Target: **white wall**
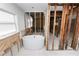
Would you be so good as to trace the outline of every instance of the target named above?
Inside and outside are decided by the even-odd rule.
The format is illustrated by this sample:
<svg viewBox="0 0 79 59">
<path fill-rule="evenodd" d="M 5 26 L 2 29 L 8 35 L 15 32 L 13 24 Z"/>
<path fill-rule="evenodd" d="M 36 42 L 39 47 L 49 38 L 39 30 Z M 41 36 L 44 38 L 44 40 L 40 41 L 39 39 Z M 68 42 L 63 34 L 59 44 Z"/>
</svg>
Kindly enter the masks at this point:
<svg viewBox="0 0 79 59">
<path fill-rule="evenodd" d="M 7 3 L 0 3 L 0 9 L 1 9 L 14 14 L 17 16 L 17 20 L 18 30 L 19 31 L 23 30 L 25 26 L 24 25 L 24 10 L 23 10 L 16 5 L 17 4 Z"/>
</svg>

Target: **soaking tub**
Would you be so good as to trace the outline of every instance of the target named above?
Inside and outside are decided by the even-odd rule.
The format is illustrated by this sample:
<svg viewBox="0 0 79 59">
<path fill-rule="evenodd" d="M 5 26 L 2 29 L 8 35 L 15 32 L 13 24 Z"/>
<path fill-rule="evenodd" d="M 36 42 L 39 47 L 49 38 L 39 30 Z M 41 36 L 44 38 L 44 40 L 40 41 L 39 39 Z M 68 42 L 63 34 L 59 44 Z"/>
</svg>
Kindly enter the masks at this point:
<svg viewBox="0 0 79 59">
<path fill-rule="evenodd" d="M 27 35 L 29 36 L 24 36 L 23 39 L 23 45 L 25 49 L 40 49 L 44 47 L 44 37 L 41 35 Z"/>
</svg>

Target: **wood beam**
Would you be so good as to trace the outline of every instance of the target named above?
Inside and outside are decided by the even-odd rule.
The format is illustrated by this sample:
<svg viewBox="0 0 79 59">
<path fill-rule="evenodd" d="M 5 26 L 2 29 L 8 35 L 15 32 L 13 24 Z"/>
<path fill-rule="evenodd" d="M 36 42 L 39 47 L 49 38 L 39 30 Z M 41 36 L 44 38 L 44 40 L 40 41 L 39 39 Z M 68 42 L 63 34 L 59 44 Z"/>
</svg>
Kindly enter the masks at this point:
<svg viewBox="0 0 79 59">
<path fill-rule="evenodd" d="M 40 34 L 41 32 L 41 11 L 40 13 Z"/>
<path fill-rule="evenodd" d="M 46 39 L 46 48 L 48 51 L 48 41 L 50 29 L 50 4 L 48 2 L 48 6 L 47 15 L 48 19 L 47 20 L 47 28 Z"/>
<path fill-rule="evenodd" d="M 35 23 L 34 21 L 35 29 L 35 35 L 36 33 L 36 12 L 34 13 Z"/>
<path fill-rule="evenodd" d="M 57 4 L 57 6 L 62 6 L 68 4 L 66 5 L 73 6 L 71 5 L 75 6 L 78 6 L 79 4 L 79 3 L 50 3 L 51 6 L 55 6 L 53 5 Z"/>
<path fill-rule="evenodd" d="M 65 18 L 64 20 L 65 14 L 64 15 L 65 11 L 64 12 L 65 8 L 64 10 L 65 6 L 63 6 L 63 10 L 62 15 L 61 25 L 60 36 L 60 49 L 63 49 L 63 29 Z"/>
<path fill-rule="evenodd" d="M 65 40 L 64 36 L 65 38 L 65 33 L 66 27 L 65 27 L 67 24 L 67 20 L 66 20 L 68 13 L 68 8 L 69 10 L 68 5 L 63 5 L 63 9 L 62 16 L 61 24 L 60 37 L 60 49 L 64 49 Z"/>
<path fill-rule="evenodd" d="M 76 13 L 78 6 L 77 6 L 73 8 L 73 14 L 77 14 Z"/>
<path fill-rule="evenodd" d="M 77 13 L 76 20 L 75 27 L 73 40 L 72 41 L 71 47 L 74 49 L 76 49 L 78 42 L 77 43 L 79 36 L 79 6 L 77 9 L 76 15 Z"/>
<path fill-rule="evenodd" d="M 68 45 L 69 36 L 71 25 L 72 18 L 73 12 L 73 6 L 71 6 L 70 15 L 68 24 L 68 28 L 66 34 L 67 32 L 65 39 L 66 39 L 66 43 L 65 48 L 66 50 Z"/>
<path fill-rule="evenodd" d="M 53 30 L 53 34 L 52 45 L 52 51 L 54 48 L 54 37 L 55 31 L 56 19 L 56 13 L 57 5 L 55 3 L 54 10 L 54 19 Z"/>
</svg>

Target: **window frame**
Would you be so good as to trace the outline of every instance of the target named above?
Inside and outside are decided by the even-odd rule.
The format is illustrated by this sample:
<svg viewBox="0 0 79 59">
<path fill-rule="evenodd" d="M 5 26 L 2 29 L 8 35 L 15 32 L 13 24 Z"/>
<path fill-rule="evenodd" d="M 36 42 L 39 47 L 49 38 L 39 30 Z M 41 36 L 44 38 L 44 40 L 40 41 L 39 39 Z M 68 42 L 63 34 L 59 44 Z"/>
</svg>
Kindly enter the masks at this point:
<svg viewBox="0 0 79 59">
<path fill-rule="evenodd" d="M 15 27 L 15 31 L 7 33 L 0 36 L 1 37 L 3 37 L 13 33 L 17 33 L 18 32 L 18 26 L 17 26 L 17 15 L 2 9 L 0 9 L 0 11 L 7 13 L 7 14 L 10 14 L 13 15 L 13 18 L 14 18 L 14 23 L 11 23 L 11 22 L 10 23 L 9 22 L 2 23 L 2 24 L 14 24 Z M 0 24 L 1 24 L 1 23 Z"/>
</svg>

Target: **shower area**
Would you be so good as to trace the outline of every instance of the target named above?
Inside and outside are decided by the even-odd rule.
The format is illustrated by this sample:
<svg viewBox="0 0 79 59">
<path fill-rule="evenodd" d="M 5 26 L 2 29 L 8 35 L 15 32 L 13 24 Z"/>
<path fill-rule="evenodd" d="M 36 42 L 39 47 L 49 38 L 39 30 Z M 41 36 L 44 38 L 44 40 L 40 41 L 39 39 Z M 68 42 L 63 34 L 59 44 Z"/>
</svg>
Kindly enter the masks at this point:
<svg viewBox="0 0 79 59">
<path fill-rule="evenodd" d="M 32 19 L 32 20 L 31 24 L 32 23 L 31 29 L 31 33 L 29 34 L 40 34 L 44 35 L 44 29 L 45 19 L 44 12 L 26 12 L 25 14 L 29 17 L 33 18 Z M 26 22 L 25 24 L 26 26 L 24 27 L 27 28 L 29 22 L 27 21 L 30 19 L 24 21 Z M 26 29 L 26 33 L 30 32 Z"/>
<path fill-rule="evenodd" d="M 25 28 L 26 36 L 23 37 L 23 44 L 25 49 L 39 49 L 44 48 L 44 43 L 45 39 L 44 34 L 44 29 L 45 21 L 44 12 L 26 12 L 25 15 Z"/>
</svg>

